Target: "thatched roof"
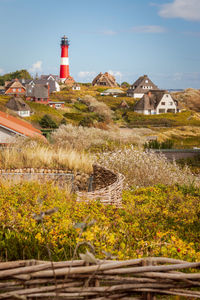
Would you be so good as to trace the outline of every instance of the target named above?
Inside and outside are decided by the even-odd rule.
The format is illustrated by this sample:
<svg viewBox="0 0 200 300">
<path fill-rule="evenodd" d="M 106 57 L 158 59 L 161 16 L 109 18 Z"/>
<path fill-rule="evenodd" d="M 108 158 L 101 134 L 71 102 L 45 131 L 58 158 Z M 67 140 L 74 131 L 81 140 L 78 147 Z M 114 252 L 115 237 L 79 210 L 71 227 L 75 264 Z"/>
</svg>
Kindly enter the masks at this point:
<svg viewBox="0 0 200 300">
<path fill-rule="evenodd" d="M 152 110 L 156 108 L 162 99 L 164 95 L 165 94 L 167 93 L 168 95 L 168 91 L 164 90 L 152 90 L 145 94 L 144 94 L 142 98 L 136 103 L 134 107 L 134 111 L 141 110 Z M 177 102 L 176 106 L 178 104 Z M 174 100 L 173 97 L 172 99 Z"/>
<path fill-rule="evenodd" d="M 26 85 L 27 90 L 26 91 L 26 97 L 33 97 L 38 99 L 40 98 L 47 99 L 49 96 L 49 90 L 48 85 L 44 84 L 35 84 L 34 86 Z"/>
<path fill-rule="evenodd" d="M 7 82 L 6 89 L 11 88 L 9 87 L 16 88 L 20 88 L 25 89 L 25 88 L 20 82 L 18 79 L 14 79 L 13 81 Z"/>
<path fill-rule="evenodd" d="M 158 90 L 158 87 L 151 81 L 147 75 L 142 75 L 144 76 L 139 77 L 132 85 L 128 90 L 127 92 L 128 94 L 133 93 L 142 93 L 146 92 L 151 89 L 154 90 Z"/>
<path fill-rule="evenodd" d="M 115 77 L 107 72 L 104 73 L 104 74 L 100 72 L 94 79 L 92 82 L 93 87 L 95 85 L 108 86 L 113 87 L 118 86 L 116 82 Z"/>
<path fill-rule="evenodd" d="M 17 111 L 29 111 L 31 110 L 28 104 L 24 102 L 25 101 L 21 98 L 19 97 L 15 97 L 11 98 L 6 104 L 6 107 L 12 110 Z"/>
</svg>

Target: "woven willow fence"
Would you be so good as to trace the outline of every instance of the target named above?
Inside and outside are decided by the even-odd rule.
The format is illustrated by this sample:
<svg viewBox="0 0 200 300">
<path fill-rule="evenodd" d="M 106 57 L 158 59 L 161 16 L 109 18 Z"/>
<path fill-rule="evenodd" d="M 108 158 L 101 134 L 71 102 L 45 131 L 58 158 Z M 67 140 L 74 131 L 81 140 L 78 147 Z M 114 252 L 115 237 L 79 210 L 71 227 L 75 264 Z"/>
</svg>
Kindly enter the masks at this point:
<svg viewBox="0 0 200 300">
<path fill-rule="evenodd" d="M 113 204 L 118 207 L 120 207 L 121 206 L 122 194 L 123 187 L 124 177 L 122 174 L 117 174 L 116 176 L 117 178 L 114 183 L 111 184 L 103 188 L 90 192 L 77 192 L 77 200 L 78 202 L 83 201 L 90 202 L 88 201 L 94 200 L 98 200 L 104 204 Z"/>
<path fill-rule="evenodd" d="M 156 258 L 136 259 L 124 261 L 102 261 L 98 260 L 93 264 L 87 263 L 83 260 L 58 262 L 36 261 L 37 260 L 25 261 L 4 262 L 0 263 L 0 299 L 92 299 L 100 300 L 107 299 L 150 299 L 158 295 L 177 295 L 196 298 L 200 298 L 200 271 L 199 273 L 200 262 L 194 263 L 190 263 L 179 260 L 164 258 Z"/>
</svg>

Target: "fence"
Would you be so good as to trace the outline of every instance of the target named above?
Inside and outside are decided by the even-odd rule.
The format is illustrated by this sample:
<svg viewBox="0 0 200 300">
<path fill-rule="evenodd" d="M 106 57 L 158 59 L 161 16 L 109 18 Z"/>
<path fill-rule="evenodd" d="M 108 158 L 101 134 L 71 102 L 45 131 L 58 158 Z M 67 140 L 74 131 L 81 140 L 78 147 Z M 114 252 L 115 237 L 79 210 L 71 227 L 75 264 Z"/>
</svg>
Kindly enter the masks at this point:
<svg viewBox="0 0 200 300">
<path fill-rule="evenodd" d="M 77 299 L 94 299 L 98 300 L 109 299 L 153 299 L 157 295 L 177 295 L 187 297 L 200 298 L 200 274 L 199 272 L 200 262 L 193 263 L 180 260 L 158 257 L 134 259 L 125 261 L 107 261 L 97 260 L 92 264 L 83 260 L 56 262 L 39 261 L 35 260 L 25 261 L 0 262 L 0 299 Z"/>
</svg>

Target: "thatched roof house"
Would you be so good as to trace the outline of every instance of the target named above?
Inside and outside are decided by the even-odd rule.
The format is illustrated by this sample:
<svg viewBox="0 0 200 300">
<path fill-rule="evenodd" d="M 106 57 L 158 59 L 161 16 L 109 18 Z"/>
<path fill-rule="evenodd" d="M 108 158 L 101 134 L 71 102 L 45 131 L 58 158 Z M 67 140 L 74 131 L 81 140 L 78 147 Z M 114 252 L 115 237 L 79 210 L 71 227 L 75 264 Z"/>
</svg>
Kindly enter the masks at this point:
<svg viewBox="0 0 200 300">
<path fill-rule="evenodd" d="M 152 90 L 143 95 L 143 96 L 136 104 L 134 107 L 134 111 L 140 113 L 148 115 L 155 114 L 167 113 L 168 112 L 175 113 L 180 112 L 180 108 L 179 108 L 177 100 L 173 99 L 173 98 L 169 92 L 165 90 Z"/>
<path fill-rule="evenodd" d="M 18 79 L 14 79 L 14 80 L 5 83 L 5 94 L 11 95 L 14 94 L 18 95 L 25 94 L 26 89 L 25 88 L 20 82 Z"/>
<path fill-rule="evenodd" d="M 12 98 L 6 103 L 6 107 L 10 109 L 11 110 L 15 111 L 18 115 L 22 117 L 26 117 L 30 116 L 30 114 L 31 110 L 29 106 L 22 98 L 18 97 L 14 97 Z"/>
<path fill-rule="evenodd" d="M 127 96 L 137 98 L 141 98 L 147 91 L 152 90 L 158 90 L 158 87 L 151 81 L 147 75 L 142 75 L 144 76 L 139 77 L 127 91 Z"/>
<path fill-rule="evenodd" d="M 107 72 L 105 73 L 100 73 L 96 76 L 92 82 L 92 85 L 95 86 L 103 86 L 116 87 L 118 86 L 116 82 L 115 77 Z"/>
</svg>

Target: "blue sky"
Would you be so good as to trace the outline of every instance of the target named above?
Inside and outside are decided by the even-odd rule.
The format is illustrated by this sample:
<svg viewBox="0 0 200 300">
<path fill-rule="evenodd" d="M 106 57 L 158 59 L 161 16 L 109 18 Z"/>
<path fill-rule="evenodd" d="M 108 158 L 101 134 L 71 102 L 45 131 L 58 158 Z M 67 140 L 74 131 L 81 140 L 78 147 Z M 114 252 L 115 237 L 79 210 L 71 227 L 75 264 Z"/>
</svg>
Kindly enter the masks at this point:
<svg viewBox="0 0 200 300">
<path fill-rule="evenodd" d="M 64 34 L 68 36 L 70 40 L 69 56 L 70 62 L 70 73 L 78 82 L 90 82 L 97 73 L 108 71 L 116 76 L 117 81 L 133 83 L 141 75 L 146 74 L 161 88 L 200 88 L 200 0 L 78 0 L 74 1 L 64 0 L 0 0 L 0 74 L 14 71 L 18 69 L 28 69 L 32 75 L 39 74 L 59 74 L 60 54 L 60 39 Z"/>
</svg>

